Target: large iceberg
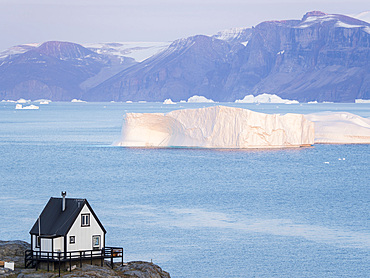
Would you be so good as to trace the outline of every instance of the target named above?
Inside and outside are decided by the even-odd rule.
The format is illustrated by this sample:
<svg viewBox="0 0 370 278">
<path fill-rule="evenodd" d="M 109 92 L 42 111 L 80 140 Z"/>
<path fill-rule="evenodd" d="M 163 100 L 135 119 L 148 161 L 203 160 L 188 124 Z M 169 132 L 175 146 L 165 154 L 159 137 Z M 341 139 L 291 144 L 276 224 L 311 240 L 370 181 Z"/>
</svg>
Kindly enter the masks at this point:
<svg viewBox="0 0 370 278">
<path fill-rule="evenodd" d="M 315 123 L 315 143 L 340 144 L 370 144 L 370 119 L 361 117 L 357 115 L 351 113 L 345 112 L 319 112 L 321 113 L 316 113 L 305 115 L 306 119 Z"/>
<path fill-rule="evenodd" d="M 206 108 L 177 110 L 165 114 L 159 113 L 126 113 L 122 130 L 122 138 L 114 145 L 132 147 L 191 147 L 214 148 L 275 148 L 309 146 L 314 143 L 314 124 L 300 114 L 272 115 L 254 112 L 246 109 L 220 106 Z"/>
</svg>

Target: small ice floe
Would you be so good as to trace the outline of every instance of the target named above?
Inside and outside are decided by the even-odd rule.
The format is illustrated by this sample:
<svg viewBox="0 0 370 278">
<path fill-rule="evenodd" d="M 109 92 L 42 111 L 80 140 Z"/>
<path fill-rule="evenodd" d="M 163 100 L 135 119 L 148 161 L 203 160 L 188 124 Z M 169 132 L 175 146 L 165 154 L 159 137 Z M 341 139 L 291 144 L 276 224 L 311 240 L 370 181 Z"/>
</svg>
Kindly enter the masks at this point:
<svg viewBox="0 0 370 278">
<path fill-rule="evenodd" d="M 84 103 L 87 102 L 79 99 L 78 99 L 72 99 L 71 102 L 78 103 Z"/>
<path fill-rule="evenodd" d="M 212 103 L 215 102 L 211 99 L 207 99 L 206 97 L 202 96 L 195 95 L 191 97 L 186 101 L 189 103 Z"/>
<path fill-rule="evenodd" d="M 278 96 L 274 94 L 268 94 L 264 93 L 256 96 L 252 95 L 246 95 L 243 99 L 237 100 L 236 99 L 235 103 L 279 103 L 292 104 L 296 104 L 300 103 L 296 100 L 293 100 L 283 99 Z"/>
<path fill-rule="evenodd" d="M 370 99 L 355 99 L 355 103 L 370 103 Z"/>
<path fill-rule="evenodd" d="M 133 103 L 133 102 L 129 100 L 127 101 L 125 102 L 127 103 Z"/>
<path fill-rule="evenodd" d="M 48 104 L 52 101 L 51 100 L 45 99 L 40 99 L 33 101 L 40 104 Z"/>
<path fill-rule="evenodd" d="M 169 98 L 170 99 L 165 99 L 163 103 L 164 104 L 177 104 L 174 102 Z"/>
<path fill-rule="evenodd" d="M 324 162 L 324 164 L 329 164 L 329 162 Z"/>
<path fill-rule="evenodd" d="M 39 106 L 34 105 L 30 105 L 28 106 L 22 107 L 22 104 L 17 104 L 15 108 L 15 109 L 19 110 L 17 109 L 30 110 L 34 110 L 39 109 Z"/>
<path fill-rule="evenodd" d="M 30 102 L 29 100 L 26 100 L 22 98 L 18 100 L 17 99 L 17 103 L 21 103 L 24 104 Z"/>
</svg>

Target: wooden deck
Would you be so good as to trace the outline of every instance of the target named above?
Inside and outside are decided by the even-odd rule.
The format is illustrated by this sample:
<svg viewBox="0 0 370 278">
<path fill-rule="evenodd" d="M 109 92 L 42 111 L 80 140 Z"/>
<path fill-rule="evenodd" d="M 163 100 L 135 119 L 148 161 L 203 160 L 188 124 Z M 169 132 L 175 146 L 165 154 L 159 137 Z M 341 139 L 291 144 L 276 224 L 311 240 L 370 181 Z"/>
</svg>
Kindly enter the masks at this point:
<svg viewBox="0 0 370 278">
<path fill-rule="evenodd" d="M 49 271 L 49 266 L 56 263 L 59 270 L 59 276 L 60 272 L 61 264 L 69 265 L 70 272 L 72 268 L 72 262 L 78 262 L 81 268 L 83 262 L 85 263 L 89 261 L 91 265 L 95 261 L 100 260 L 101 266 L 103 266 L 105 259 L 110 259 L 106 262 L 110 263 L 110 265 L 113 269 L 114 263 L 114 259 L 120 258 L 121 265 L 123 262 L 123 248 L 119 247 L 106 247 L 99 250 L 88 250 L 65 252 L 49 252 L 39 251 L 25 250 L 25 268 L 36 268 L 36 271 L 39 267 L 40 263 L 45 263 L 47 266 L 47 271 Z"/>
</svg>

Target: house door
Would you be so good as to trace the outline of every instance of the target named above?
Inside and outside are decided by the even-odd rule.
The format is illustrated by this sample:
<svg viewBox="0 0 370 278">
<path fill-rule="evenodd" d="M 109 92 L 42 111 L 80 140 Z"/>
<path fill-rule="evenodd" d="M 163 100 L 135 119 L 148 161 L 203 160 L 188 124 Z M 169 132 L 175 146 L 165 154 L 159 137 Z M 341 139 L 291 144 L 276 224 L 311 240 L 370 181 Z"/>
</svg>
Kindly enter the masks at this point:
<svg viewBox="0 0 370 278">
<path fill-rule="evenodd" d="M 92 242 L 93 250 L 100 250 L 101 248 L 100 249 L 101 245 L 101 239 L 100 235 L 96 235 L 92 236 Z"/>
</svg>

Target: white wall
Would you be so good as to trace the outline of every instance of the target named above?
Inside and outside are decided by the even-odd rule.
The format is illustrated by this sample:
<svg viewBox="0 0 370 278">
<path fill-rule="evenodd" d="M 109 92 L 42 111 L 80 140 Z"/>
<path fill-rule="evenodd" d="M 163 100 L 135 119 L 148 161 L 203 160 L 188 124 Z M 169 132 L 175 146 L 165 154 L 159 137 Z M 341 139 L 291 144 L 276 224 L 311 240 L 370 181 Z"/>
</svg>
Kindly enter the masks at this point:
<svg viewBox="0 0 370 278">
<path fill-rule="evenodd" d="M 104 233 L 96 220 L 86 204 L 85 204 L 80 213 L 76 219 L 69 232 L 67 235 L 67 251 L 90 250 L 93 248 L 92 243 L 92 235 L 100 235 L 101 241 L 100 248 L 104 247 Z M 90 226 L 86 227 L 81 227 L 81 214 L 85 214 L 90 212 Z M 75 236 L 75 244 L 70 244 L 70 236 Z"/>
<path fill-rule="evenodd" d="M 53 252 L 62 251 L 63 253 L 64 249 L 64 237 L 61 237 L 57 238 L 53 238 L 55 239 L 47 238 L 41 238 L 41 251 L 44 252 L 50 252 L 55 251 Z M 31 235 L 32 237 L 32 247 L 31 245 L 32 250 L 39 251 L 40 251 L 40 248 L 36 247 L 37 237 L 36 235 Z M 52 245 L 54 248 L 54 250 L 52 250 Z M 53 244 L 52 242 L 53 240 L 54 242 Z"/>
<path fill-rule="evenodd" d="M 52 239 L 46 238 L 41 238 L 41 248 L 43 252 L 52 252 Z"/>
<path fill-rule="evenodd" d="M 59 238 L 55 238 L 54 241 L 54 252 L 60 251 L 63 252 L 64 250 L 64 237 L 57 237 Z"/>
</svg>

